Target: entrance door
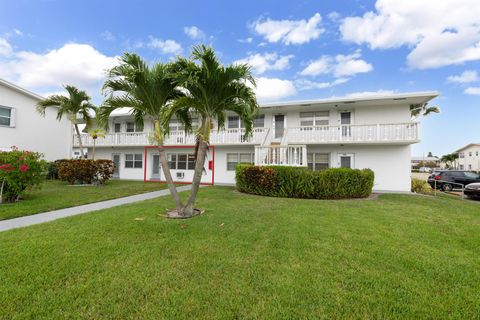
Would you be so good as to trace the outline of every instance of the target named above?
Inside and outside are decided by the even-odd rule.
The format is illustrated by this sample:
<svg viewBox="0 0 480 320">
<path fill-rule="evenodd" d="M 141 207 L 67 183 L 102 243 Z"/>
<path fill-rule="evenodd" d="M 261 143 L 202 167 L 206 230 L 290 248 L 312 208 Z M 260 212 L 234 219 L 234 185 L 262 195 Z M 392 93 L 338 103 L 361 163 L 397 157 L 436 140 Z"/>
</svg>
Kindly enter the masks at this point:
<svg viewBox="0 0 480 320">
<path fill-rule="evenodd" d="M 160 163 L 159 156 L 158 154 L 154 154 L 152 158 L 152 179 L 160 179 Z"/>
<path fill-rule="evenodd" d="M 351 137 L 352 114 L 350 111 L 349 111 L 345 111 L 347 112 L 340 112 L 340 121 L 342 133 L 342 137 Z"/>
<path fill-rule="evenodd" d="M 278 115 L 276 115 L 274 116 L 275 126 L 275 133 L 274 137 L 277 138 L 282 138 L 284 133 L 285 123 L 285 116 L 282 114 Z"/>
<path fill-rule="evenodd" d="M 118 179 L 120 175 L 120 154 L 114 154 L 113 153 L 112 158 L 114 165 L 114 169 L 113 178 L 114 178 Z"/>
<path fill-rule="evenodd" d="M 340 167 L 343 168 L 353 168 L 354 164 L 353 163 L 353 154 L 343 154 L 339 156 Z"/>
</svg>

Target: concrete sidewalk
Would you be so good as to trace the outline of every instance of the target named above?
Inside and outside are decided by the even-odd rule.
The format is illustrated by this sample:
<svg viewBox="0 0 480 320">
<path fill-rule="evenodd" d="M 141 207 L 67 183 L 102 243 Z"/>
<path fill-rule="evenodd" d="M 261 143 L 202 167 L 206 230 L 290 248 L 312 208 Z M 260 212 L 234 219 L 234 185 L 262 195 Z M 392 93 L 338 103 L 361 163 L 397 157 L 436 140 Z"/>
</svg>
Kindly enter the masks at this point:
<svg viewBox="0 0 480 320">
<path fill-rule="evenodd" d="M 56 210 L 48 212 L 1 221 L 0 222 L 0 232 L 4 231 L 28 226 L 56 220 L 62 218 L 73 216 L 90 212 L 114 207 L 126 204 L 152 199 L 170 194 L 170 190 L 166 189 L 158 191 L 141 194 L 115 199 L 98 202 L 74 207 Z M 187 185 L 176 188 L 180 192 L 189 190 L 191 186 Z"/>
</svg>

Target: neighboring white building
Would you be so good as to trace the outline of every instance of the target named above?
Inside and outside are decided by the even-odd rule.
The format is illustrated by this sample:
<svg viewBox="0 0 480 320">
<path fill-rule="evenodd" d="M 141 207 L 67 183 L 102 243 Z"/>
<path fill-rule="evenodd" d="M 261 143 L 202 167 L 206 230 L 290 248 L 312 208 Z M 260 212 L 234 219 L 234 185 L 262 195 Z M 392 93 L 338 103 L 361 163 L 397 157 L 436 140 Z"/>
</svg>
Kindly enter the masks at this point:
<svg viewBox="0 0 480 320">
<path fill-rule="evenodd" d="M 471 143 L 455 151 L 458 155 L 457 164 L 459 170 L 465 170 L 480 171 L 480 143 Z"/>
<path fill-rule="evenodd" d="M 52 108 L 47 109 L 45 117 L 42 117 L 36 110 L 36 103 L 44 98 L 5 80 L 0 79 L 0 149 L 6 151 L 10 150 L 12 146 L 16 146 L 20 149 L 44 153 L 44 159 L 51 161 L 58 159 L 70 157 L 72 148 L 71 125 L 67 118 L 57 121 L 56 116 L 56 110 Z"/>
<path fill-rule="evenodd" d="M 410 191 L 411 157 L 411 144 L 420 142 L 420 123 L 412 121 L 409 106 L 413 104 L 424 103 L 436 97 L 438 92 L 426 92 L 422 93 L 398 94 L 357 98 L 348 98 L 265 104 L 261 106 L 261 112 L 255 123 L 253 137 L 245 139 L 241 121 L 233 114 L 229 115 L 225 130 L 213 130 L 211 136 L 211 146 L 205 166 L 203 183 L 235 184 L 235 164 L 246 162 L 261 165 L 273 165 L 304 166 L 316 170 L 332 167 L 371 168 L 375 173 L 374 190 L 397 191 Z M 137 127 L 131 115 L 126 113 L 113 115 L 109 121 L 110 132 L 103 138 L 97 139 L 96 158 L 112 159 L 116 164 L 116 176 L 123 179 L 163 180 L 156 148 L 149 144 L 149 135 L 152 129 L 152 123 L 146 118 L 144 128 Z M 195 137 L 184 133 L 180 124 L 173 120 L 170 125 L 171 132 L 165 143 L 169 147 L 168 156 L 174 179 L 180 182 L 190 182 L 193 174 Z M 82 137 L 83 145 L 91 151 L 93 140 L 85 133 Z M 75 147 L 79 145 L 74 136 Z"/>
</svg>

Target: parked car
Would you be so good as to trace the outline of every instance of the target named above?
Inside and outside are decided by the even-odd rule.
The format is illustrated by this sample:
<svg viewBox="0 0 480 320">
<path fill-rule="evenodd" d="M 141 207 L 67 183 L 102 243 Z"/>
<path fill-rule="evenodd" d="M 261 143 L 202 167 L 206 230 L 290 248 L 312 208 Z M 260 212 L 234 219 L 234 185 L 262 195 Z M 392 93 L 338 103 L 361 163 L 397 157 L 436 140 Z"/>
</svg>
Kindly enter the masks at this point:
<svg viewBox="0 0 480 320">
<path fill-rule="evenodd" d="M 464 194 L 471 198 L 479 199 L 480 201 L 480 183 L 471 183 L 466 186 L 465 185 Z"/>
<path fill-rule="evenodd" d="M 420 167 L 419 170 L 420 173 L 431 173 L 433 171 L 432 168 L 426 167 Z"/>
<path fill-rule="evenodd" d="M 467 171 L 451 170 L 446 171 L 435 171 L 427 180 L 431 187 L 435 189 L 435 180 L 437 189 L 440 189 L 444 191 L 450 191 L 456 188 L 460 188 L 469 184 L 474 183 L 480 183 L 480 175 L 474 172 Z"/>
</svg>

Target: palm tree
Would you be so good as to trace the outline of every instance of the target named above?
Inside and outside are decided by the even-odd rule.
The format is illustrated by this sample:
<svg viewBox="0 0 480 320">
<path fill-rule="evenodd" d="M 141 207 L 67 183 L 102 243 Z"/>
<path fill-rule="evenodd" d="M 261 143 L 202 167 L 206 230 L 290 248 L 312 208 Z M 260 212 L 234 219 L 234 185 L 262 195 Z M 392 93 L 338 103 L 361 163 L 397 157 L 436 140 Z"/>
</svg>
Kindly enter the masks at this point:
<svg viewBox="0 0 480 320">
<path fill-rule="evenodd" d="M 427 103 L 415 104 L 411 104 L 410 106 L 410 110 L 412 118 L 416 118 L 421 115 L 423 116 L 427 116 L 431 113 L 440 113 L 440 108 L 437 106 L 430 106 L 427 101 Z"/>
<path fill-rule="evenodd" d="M 92 129 L 88 132 L 91 137 L 92 137 L 93 141 L 92 157 L 93 161 L 95 159 L 96 141 L 99 137 L 105 137 L 105 131 L 101 129 L 97 128 L 93 129 Z"/>
<path fill-rule="evenodd" d="M 98 118 L 101 126 L 107 127 L 108 118 L 113 111 L 120 108 L 130 108 L 131 113 L 134 117 L 136 124 L 143 126 L 145 116 L 153 119 L 154 130 L 150 140 L 158 146 L 161 165 L 171 194 L 174 198 L 177 210 L 181 210 L 183 205 L 173 182 L 166 156 L 163 139 L 167 131 L 163 127 L 168 127 L 168 123 L 164 121 L 164 113 L 167 105 L 175 98 L 184 95 L 177 88 L 171 74 L 172 65 L 168 64 L 157 63 L 150 67 L 138 54 L 126 53 L 120 58 L 120 64 L 109 70 L 107 80 L 103 86 L 103 91 L 107 97 L 100 109 Z M 185 125 L 186 131 L 190 130 L 189 123 L 191 123 L 188 112 L 181 110 L 175 114 Z"/>
<path fill-rule="evenodd" d="M 442 156 L 441 158 L 441 162 L 445 163 L 447 167 L 448 168 L 452 168 L 453 165 L 458 158 L 458 153 L 450 153 L 452 154 L 447 154 Z"/>
<path fill-rule="evenodd" d="M 52 95 L 37 103 L 37 111 L 43 116 L 45 116 L 46 109 L 50 107 L 57 107 L 57 120 L 60 121 L 64 115 L 71 121 L 75 128 L 80 147 L 81 157 L 84 158 L 84 154 L 80 131 L 78 125 L 78 120 L 77 116 L 80 115 L 87 128 L 90 127 L 93 119 L 91 113 L 95 113 L 97 108 L 90 102 L 91 99 L 86 92 L 79 89 L 71 85 L 64 86 L 69 96 L 57 95 Z"/>
<path fill-rule="evenodd" d="M 202 45 L 193 47 L 191 59 L 177 58 L 175 64 L 175 77 L 178 84 L 186 94 L 175 99 L 172 105 L 168 107 L 169 112 L 167 119 L 179 111 L 196 113 L 199 117 L 199 128 L 195 130 L 196 138 L 196 160 L 191 192 L 186 205 L 178 215 L 183 218 L 192 216 L 196 213 L 195 204 L 208 148 L 213 121 L 217 122 L 218 129 L 223 129 L 226 119 L 227 112 L 232 112 L 236 114 L 242 119 L 245 126 L 246 136 L 251 135 L 253 127 L 254 118 L 258 112 L 258 106 L 253 88 L 257 85 L 248 65 L 243 64 L 222 66 L 212 48 Z"/>
</svg>

